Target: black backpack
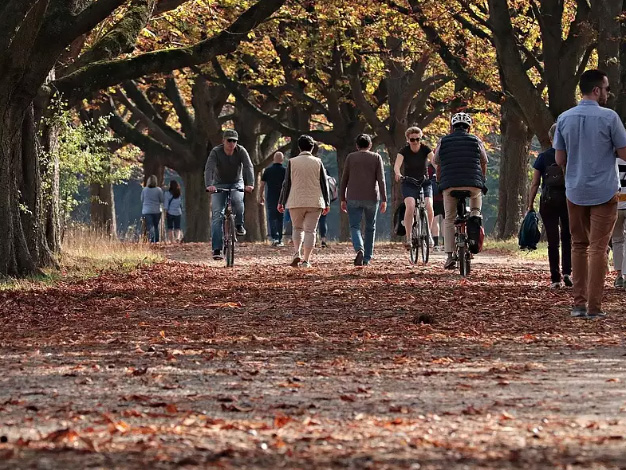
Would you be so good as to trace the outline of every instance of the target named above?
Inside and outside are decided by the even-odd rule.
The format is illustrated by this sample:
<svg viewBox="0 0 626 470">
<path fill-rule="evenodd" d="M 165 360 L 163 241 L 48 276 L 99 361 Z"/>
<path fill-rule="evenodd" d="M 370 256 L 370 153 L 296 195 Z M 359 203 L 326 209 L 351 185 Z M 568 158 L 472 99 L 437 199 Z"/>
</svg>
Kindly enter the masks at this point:
<svg viewBox="0 0 626 470">
<path fill-rule="evenodd" d="M 556 204 L 565 202 L 565 176 L 562 168 L 555 163 L 546 168 L 543 178 L 544 184 L 542 189 L 541 198 L 542 203 L 547 204 Z"/>
</svg>

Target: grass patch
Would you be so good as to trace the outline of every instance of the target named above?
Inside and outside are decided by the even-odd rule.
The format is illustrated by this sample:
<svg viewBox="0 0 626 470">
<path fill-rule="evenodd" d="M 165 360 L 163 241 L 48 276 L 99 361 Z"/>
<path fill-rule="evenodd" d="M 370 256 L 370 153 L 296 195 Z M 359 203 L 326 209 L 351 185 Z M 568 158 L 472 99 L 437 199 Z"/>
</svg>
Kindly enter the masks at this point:
<svg viewBox="0 0 626 470">
<path fill-rule="evenodd" d="M 84 226 L 69 227 L 65 233 L 60 260 L 60 269 L 50 268 L 44 269 L 42 274 L 22 279 L 11 278 L 0 281 L 0 290 L 14 290 L 31 289 L 53 284 L 59 281 L 69 281 L 85 279 L 94 277 L 106 271 L 129 272 L 142 266 L 160 262 L 164 258 L 157 252 L 153 251 L 147 243 L 130 242 L 107 236 Z"/>
<path fill-rule="evenodd" d="M 517 237 L 506 240 L 499 240 L 490 238 L 486 238 L 484 244 L 485 251 L 512 255 L 520 258 L 532 260 L 547 260 L 548 256 L 547 251 L 547 242 L 540 242 L 537 247 L 537 249 L 532 251 L 526 250 L 520 250 Z"/>
</svg>

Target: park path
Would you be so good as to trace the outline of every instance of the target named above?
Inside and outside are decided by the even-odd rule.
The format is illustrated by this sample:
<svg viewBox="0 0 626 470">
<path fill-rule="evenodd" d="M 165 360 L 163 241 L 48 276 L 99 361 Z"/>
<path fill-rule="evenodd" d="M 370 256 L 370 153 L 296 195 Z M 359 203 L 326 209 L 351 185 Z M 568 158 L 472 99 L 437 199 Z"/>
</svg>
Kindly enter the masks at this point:
<svg viewBox="0 0 626 470">
<path fill-rule="evenodd" d="M 568 317 L 569 291 L 548 291 L 545 263 L 487 253 L 478 256 L 468 280 L 441 268 L 443 255 L 437 254 L 428 266 L 410 266 L 405 251 L 396 244 L 378 244 L 376 261 L 366 269 L 353 267 L 350 247 L 339 243 L 316 253 L 313 269 L 289 269 L 290 249 L 256 245 L 241 246 L 235 268 L 227 269 L 210 259 L 210 246 L 198 244 L 159 248 L 169 261 L 123 273 L 110 272 L 93 279 L 18 292 L 0 292 L 0 442 L 0 468 L 151 468 L 242 468 L 391 469 L 538 468 L 626 469 L 625 293 L 607 286 L 606 306 L 611 315 L 603 321 L 580 321 Z"/>
</svg>

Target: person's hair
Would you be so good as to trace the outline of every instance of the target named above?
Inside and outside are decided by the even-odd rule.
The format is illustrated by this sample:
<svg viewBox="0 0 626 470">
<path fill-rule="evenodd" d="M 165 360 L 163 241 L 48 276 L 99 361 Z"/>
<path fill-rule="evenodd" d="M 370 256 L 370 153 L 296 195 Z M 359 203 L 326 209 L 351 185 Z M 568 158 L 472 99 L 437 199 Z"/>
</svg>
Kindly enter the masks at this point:
<svg viewBox="0 0 626 470">
<path fill-rule="evenodd" d="M 181 196 L 181 189 L 179 184 L 176 180 L 172 180 L 170 181 L 169 190 L 170 194 L 172 195 L 175 200 Z"/>
<path fill-rule="evenodd" d="M 315 145 L 315 143 L 314 139 L 310 136 L 305 134 L 306 135 L 301 135 L 298 139 L 297 143 L 300 150 L 301 151 L 312 151 Z"/>
<path fill-rule="evenodd" d="M 412 134 L 418 134 L 422 137 L 423 133 L 421 129 L 419 127 L 415 126 L 412 126 L 408 128 L 405 133 L 405 137 L 407 138 Z"/>
<path fill-rule="evenodd" d="M 557 126 L 557 125 L 555 122 L 550 128 L 548 132 L 548 134 L 550 141 L 553 141 Z"/>
<path fill-rule="evenodd" d="M 586 95 L 591 93 L 595 87 L 601 87 L 603 83 L 604 77 L 607 77 L 607 74 L 603 71 L 596 69 L 591 69 L 585 71 L 581 76 L 579 82 L 579 87 L 582 94 Z"/>
<path fill-rule="evenodd" d="M 146 186 L 152 188 L 156 187 L 158 182 L 156 175 L 151 175 L 147 178 L 146 182 Z"/>
<path fill-rule="evenodd" d="M 356 144 L 359 149 L 364 149 L 369 147 L 372 143 L 371 137 L 367 134 L 360 134 L 356 139 Z"/>
</svg>

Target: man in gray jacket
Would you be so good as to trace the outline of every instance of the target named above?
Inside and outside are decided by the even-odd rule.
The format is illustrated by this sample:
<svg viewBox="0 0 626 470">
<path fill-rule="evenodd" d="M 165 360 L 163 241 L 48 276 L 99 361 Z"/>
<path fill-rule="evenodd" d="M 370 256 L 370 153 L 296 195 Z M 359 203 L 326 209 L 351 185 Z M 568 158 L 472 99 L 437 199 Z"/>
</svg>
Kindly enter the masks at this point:
<svg viewBox="0 0 626 470">
<path fill-rule="evenodd" d="M 372 257 L 373 253 L 378 205 L 380 199 L 380 213 L 386 212 L 386 186 L 383 168 L 383 162 L 380 155 L 370 150 L 372 146 L 371 137 L 367 134 L 360 134 L 356 140 L 357 152 L 353 152 L 347 156 L 342 176 L 340 189 L 341 209 L 348 214 L 352 241 L 356 256 L 354 262 L 356 266 L 368 265 Z M 365 241 L 361 233 L 361 219 L 365 216 Z"/>
<path fill-rule="evenodd" d="M 238 145 L 238 131 L 228 129 L 224 133 L 222 143 L 211 150 L 205 165 L 205 183 L 207 191 L 213 193 L 211 197 L 212 211 L 212 241 L 213 259 L 218 260 L 223 259 L 222 253 L 223 243 L 223 223 L 226 199 L 226 193 L 216 193 L 216 188 L 227 189 L 243 189 L 247 192 L 253 192 L 254 176 L 253 167 L 248 153 L 244 147 Z M 246 233 L 244 226 L 244 212 L 243 193 L 235 192 L 231 194 L 233 210 L 235 214 L 235 222 L 237 235 L 242 236 Z"/>
</svg>

